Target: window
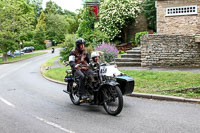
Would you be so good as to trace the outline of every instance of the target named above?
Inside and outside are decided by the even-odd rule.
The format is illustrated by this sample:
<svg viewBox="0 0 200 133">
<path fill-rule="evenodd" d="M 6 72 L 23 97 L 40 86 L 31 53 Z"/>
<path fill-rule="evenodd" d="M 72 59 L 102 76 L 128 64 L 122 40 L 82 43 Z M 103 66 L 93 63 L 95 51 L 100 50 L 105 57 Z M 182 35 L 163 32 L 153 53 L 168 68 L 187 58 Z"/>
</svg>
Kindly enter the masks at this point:
<svg viewBox="0 0 200 133">
<path fill-rule="evenodd" d="M 166 16 L 171 16 L 184 15 L 197 14 L 197 5 L 193 5 L 195 6 L 188 6 L 174 7 L 166 8 Z"/>
</svg>

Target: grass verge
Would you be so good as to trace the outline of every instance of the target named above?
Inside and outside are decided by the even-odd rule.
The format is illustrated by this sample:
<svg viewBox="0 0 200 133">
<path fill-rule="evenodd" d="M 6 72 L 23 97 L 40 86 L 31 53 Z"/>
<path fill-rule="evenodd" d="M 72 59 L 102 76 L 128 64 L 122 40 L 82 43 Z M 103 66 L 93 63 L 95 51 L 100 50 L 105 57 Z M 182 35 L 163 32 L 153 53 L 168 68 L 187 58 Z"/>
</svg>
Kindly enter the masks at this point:
<svg viewBox="0 0 200 133">
<path fill-rule="evenodd" d="M 183 97 L 200 98 L 200 73 L 182 72 L 169 72 L 157 71 L 137 70 L 123 70 L 122 72 L 127 74 L 134 78 L 135 82 L 135 92 L 148 93 L 166 95 L 179 96 Z"/>
<path fill-rule="evenodd" d="M 59 57 L 57 56 L 55 57 L 54 57 L 46 61 L 42 66 L 42 75 L 43 73 L 46 77 L 59 81 L 64 82 L 64 78 L 66 74 L 65 70 L 66 71 L 68 69 L 70 69 L 69 65 L 68 67 L 58 68 L 52 68 L 50 67 L 54 65 L 54 61 Z M 59 63 L 61 63 L 60 61 Z"/>
<path fill-rule="evenodd" d="M 30 58 L 36 56 L 44 54 L 46 54 L 46 52 L 38 52 L 40 53 L 35 53 L 29 54 L 21 55 L 21 59 L 19 54 L 18 56 L 17 54 L 17 56 L 13 58 L 9 56 L 8 59 L 8 61 L 7 62 L 3 62 L 2 59 L 2 57 L 0 57 L 0 64 L 9 63 L 18 61 Z"/>
</svg>

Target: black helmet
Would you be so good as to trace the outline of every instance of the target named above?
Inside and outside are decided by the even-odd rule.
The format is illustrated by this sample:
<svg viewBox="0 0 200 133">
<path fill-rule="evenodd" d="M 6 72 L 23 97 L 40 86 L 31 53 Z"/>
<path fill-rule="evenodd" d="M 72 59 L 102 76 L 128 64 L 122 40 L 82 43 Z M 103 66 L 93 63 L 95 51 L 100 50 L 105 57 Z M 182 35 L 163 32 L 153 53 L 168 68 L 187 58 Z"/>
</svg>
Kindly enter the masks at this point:
<svg viewBox="0 0 200 133">
<path fill-rule="evenodd" d="M 81 38 L 80 38 L 76 40 L 76 48 L 79 48 L 80 44 L 84 44 L 85 46 L 85 40 Z"/>
</svg>

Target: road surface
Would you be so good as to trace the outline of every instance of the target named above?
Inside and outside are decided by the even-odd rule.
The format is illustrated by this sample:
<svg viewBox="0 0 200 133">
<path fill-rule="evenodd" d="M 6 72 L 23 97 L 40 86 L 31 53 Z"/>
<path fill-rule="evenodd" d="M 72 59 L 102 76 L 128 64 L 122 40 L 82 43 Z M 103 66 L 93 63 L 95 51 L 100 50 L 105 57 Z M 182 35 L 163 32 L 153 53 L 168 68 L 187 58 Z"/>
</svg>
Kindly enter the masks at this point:
<svg viewBox="0 0 200 133">
<path fill-rule="evenodd" d="M 62 89 L 65 89 L 65 85 L 57 84 L 44 79 L 40 73 L 40 66 L 47 60 L 59 54 L 57 50 L 53 55 L 50 50 L 47 54 L 35 57 L 11 64 L 0 65 L 0 132 L 3 133 L 73 133 L 200 133 L 200 104 L 183 103 L 143 99 L 124 96 L 124 107 L 120 115 L 115 117 L 107 114 L 104 110 L 102 106 L 86 105 L 88 104 L 77 106 L 72 104 L 67 94 L 63 93 Z"/>
</svg>

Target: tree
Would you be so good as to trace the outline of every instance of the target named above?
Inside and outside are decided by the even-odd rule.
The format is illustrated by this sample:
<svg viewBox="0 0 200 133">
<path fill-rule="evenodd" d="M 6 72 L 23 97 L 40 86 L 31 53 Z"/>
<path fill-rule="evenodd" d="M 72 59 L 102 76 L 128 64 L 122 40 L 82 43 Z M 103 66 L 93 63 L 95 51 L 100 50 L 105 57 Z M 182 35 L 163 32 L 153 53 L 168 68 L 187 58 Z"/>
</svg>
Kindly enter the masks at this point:
<svg viewBox="0 0 200 133">
<path fill-rule="evenodd" d="M 101 31 L 105 33 L 109 36 L 110 40 L 114 40 L 116 37 L 120 37 L 120 32 L 121 34 L 123 30 L 126 30 L 127 26 L 133 22 L 134 22 L 136 18 L 140 12 L 140 4 L 139 0 L 114 0 L 116 1 L 110 0 L 106 0 L 103 2 L 101 2 L 100 10 L 99 15 L 99 23 L 98 27 Z M 125 36 L 125 40 L 127 40 L 126 37 L 128 35 L 123 35 Z M 126 33 L 126 31 L 123 32 Z"/>
<path fill-rule="evenodd" d="M 82 11 L 81 16 L 80 23 L 77 31 L 78 37 L 81 37 L 85 39 L 86 41 L 86 46 L 90 45 L 87 43 L 91 43 L 93 41 L 90 35 L 93 34 L 94 30 L 94 25 L 96 21 L 96 17 L 92 11 L 88 8 L 87 7 Z"/>
<path fill-rule="evenodd" d="M 30 25 L 33 23 L 34 17 L 33 9 L 23 0 L 1 0 L 0 5 L 0 49 L 2 50 L 3 54 L 3 61 L 7 61 L 7 53 L 9 50 L 14 51 L 17 47 L 19 43 L 20 40 L 21 42 L 21 37 L 28 31 L 29 31 L 34 27 Z"/>
<path fill-rule="evenodd" d="M 67 28 L 68 34 L 75 34 L 78 29 L 79 25 L 78 17 L 77 16 L 73 18 L 69 17 L 67 17 L 66 20 L 68 24 L 67 23 Z"/>
<path fill-rule="evenodd" d="M 35 25 L 36 27 L 37 21 L 38 17 L 39 18 L 42 11 L 42 1 L 44 0 L 25 0 L 25 2 L 33 8 L 35 15 L 34 27 Z"/>
<path fill-rule="evenodd" d="M 34 42 L 37 44 L 44 44 L 44 42 L 46 38 L 45 30 L 46 26 L 45 18 L 46 19 L 44 12 L 42 12 L 38 21 L 37 25 L 36 26 L 34 38 Z"/>
<path fill-rule="evenodd" d="M 143 7 L 143 11 L 146 18 L 147 18 L 148 28 L 149 29 L 156 31 L 156 12 L 155 1 L 157 0 L 145 0 L 143 4 L 142 3 Z"/>
<path fill-rule="evenodd" d="M 67 22 L 65 16 L 57 14 L 47 14 L 46 17 L 46 31 L 47 39 L 50 40 L 56 40 L 57 43 L 61 42 L 65 39 L 65 35 L 67 32 Z"/>
<path fill-rule="evenodd" d="M 46 4 L 46 7 L 44 12 L 46 13 L 44 14 L 58 14 L 63 15 L 64 13 L 63 14 L 63 9 L 54 2 L 50 0 L 50 2 L 49 0 Z"/>
</svg>

